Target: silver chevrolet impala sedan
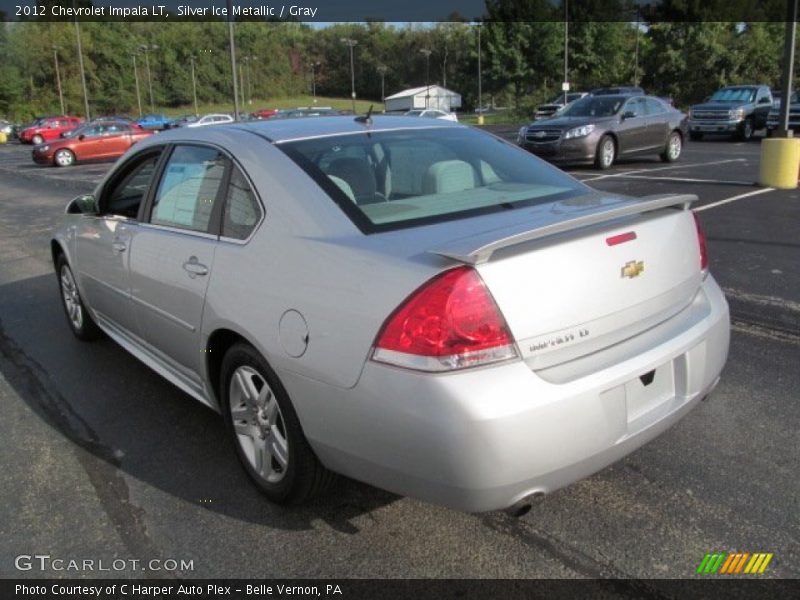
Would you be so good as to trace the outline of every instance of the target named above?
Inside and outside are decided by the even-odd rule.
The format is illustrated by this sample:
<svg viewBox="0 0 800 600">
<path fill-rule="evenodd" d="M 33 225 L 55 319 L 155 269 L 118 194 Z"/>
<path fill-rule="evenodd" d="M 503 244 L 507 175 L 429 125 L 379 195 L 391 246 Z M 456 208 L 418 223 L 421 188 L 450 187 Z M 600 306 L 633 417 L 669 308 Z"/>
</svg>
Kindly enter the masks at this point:
<svg viewBox="0 0 800 600">
<path fill-rule="evenodd" d="M 91 195 L 74 198 L 52 240 L 52 254 L 69 327 L 83 341 L 106 335 L 179 388 L 222 414 L 241 463 L 256 485 L 275 503 L 299 503 L 322 491 L 338 473 L 396 492 L 467 511 L 524 510 L 534 497 L 579 480 L 620 459 L 675 424 L 716 386 L 729 349 L 729 314 L 724 296 L 709 272 L 704 235 L 689 208 L 694 196 L 623 197 L 591 189 L 512 144 L 472 128 L 440 120 L 350 116 L 177 129 L 142 141 L 123 156 Z"/>
</svg>

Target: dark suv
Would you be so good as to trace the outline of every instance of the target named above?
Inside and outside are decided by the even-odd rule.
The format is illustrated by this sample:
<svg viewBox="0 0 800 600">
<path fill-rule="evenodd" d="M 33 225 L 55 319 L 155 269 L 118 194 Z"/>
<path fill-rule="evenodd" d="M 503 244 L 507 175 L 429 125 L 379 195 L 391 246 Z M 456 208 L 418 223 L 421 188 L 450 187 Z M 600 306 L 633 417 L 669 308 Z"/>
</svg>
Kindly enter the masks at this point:
<svg viewBox="0 0 800 600">
<path fill-rule="evenodd" d="M 716 92 L 702 104 L 692 106 L 689 115 L 690 136 L 692 140 L 700 140 L 705 134 L 722 134 L 731 135 L 741 140 L 749 140 L 755 131 L 766 127 L 768 115 L 773 104 L 773 97 L 768 85 L 738 85 L 726 87 Z"/>
</svg>

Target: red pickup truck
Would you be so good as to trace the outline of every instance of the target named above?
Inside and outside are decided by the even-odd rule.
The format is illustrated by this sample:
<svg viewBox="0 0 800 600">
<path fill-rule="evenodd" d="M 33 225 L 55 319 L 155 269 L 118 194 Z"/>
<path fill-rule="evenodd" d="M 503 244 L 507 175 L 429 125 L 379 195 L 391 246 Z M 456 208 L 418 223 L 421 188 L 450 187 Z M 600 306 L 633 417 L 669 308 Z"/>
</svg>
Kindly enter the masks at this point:
<svg viewBox="0 0 800 600">
<path fill-rule="evenodd" d="M 80 118 L 72 116 L 53 116 L 38 119 L 31 125 L 20 131 L 19 138 L 22 143 L 27 143 L 40 144 L 46 141 L 53 140 L 59 138 L 62 132 L 68 131 L 75 128 L 84 121 Z"/>
</svg>

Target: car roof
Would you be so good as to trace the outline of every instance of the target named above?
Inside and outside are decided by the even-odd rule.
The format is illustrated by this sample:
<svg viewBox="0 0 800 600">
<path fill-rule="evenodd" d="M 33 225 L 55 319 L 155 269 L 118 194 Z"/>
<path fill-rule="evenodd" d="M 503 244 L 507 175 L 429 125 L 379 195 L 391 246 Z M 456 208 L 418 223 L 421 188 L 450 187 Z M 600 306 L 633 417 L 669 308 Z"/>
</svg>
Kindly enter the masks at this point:
<svg viewBox="0 0 800 600">
<path fill-rule="evenodd" d="M 250 130 L 276 142 L 362 132 L 388 131 L 402 129 L 422 129 L 442 127 L 465 127 L 454 122 L 435 120 L 422 120 L 414 117 L 373 115 L 371 126 L 357 121 L 353 115 L 345 116 L 327 116 L 323 118 L 309 119 L 295 119 L 256 121 L 238 123 L 232 127 L 245 130 Z"/>
</svg>

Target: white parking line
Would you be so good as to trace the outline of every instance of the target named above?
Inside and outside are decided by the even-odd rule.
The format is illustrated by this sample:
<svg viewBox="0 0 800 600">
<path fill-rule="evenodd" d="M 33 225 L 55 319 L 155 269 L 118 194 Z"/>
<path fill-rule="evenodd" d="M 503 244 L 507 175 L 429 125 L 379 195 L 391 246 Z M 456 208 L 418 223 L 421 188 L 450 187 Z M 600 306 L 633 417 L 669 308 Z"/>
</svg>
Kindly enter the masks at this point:
<svg viewBox="0 0 800 600">
<path fill-rule="evenodd" d="M 701 167 L 736 162 L 745 162 L 748 160 L 743 158 L 739 158 L 737 159 L 728 159 L 724 160 L 692 164 L 678 164 L 664 167 L 654 168 L 640 169 L 602 175 L 582 180 L 584 182 L 600 180 L 609 178 L 642 173 L 647 173 L 673 169 Z"/>
<path fill-rule="evenodd" d="M 693 212 L 699 212 L 713 208 L 736 201 L 737 200 L 769 192 L 774 191 L 774 188 L 767 187 L 765 188 L 742 194 L 731 197 L 715 202 L 695 208 Z"/>
<path fill-rule="evenodd" d="M 731 180 L 699 179 L 695 178 L 673 177 L 654 177 L 643 175 L 629 175 L 619 175 L 620 178 L 650 180 L 656 180 L 676 182 L 699 183 L 724 184 L 727 185 L 753 186 L 755 182 L 751 181 Z"/>
</svg>

